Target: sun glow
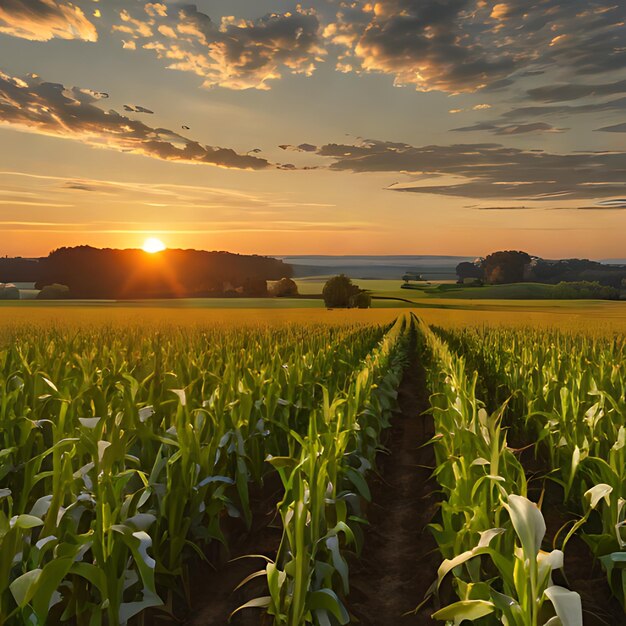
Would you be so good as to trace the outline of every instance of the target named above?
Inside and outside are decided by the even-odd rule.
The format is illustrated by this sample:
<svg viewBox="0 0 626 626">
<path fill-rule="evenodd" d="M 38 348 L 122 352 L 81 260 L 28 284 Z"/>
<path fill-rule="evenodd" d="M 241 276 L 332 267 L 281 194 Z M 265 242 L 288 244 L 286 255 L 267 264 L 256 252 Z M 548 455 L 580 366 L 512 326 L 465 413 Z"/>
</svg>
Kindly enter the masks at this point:
<svg viewBox="0 0 626 626">
<path fill-rule="evenodd" d="M 165 244 L 158 238 L 151 237 L 146 239 L 143 245 L 143 250 L 148 253 L 155 253 L 160 252 L 166 249 Z"/>
</svg>

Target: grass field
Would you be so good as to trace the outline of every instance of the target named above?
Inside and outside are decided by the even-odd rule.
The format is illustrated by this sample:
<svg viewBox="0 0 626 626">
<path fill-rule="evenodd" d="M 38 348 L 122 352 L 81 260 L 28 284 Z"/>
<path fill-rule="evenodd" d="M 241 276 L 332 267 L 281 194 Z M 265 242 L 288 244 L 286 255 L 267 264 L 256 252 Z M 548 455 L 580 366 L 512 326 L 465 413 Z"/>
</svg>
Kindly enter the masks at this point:
<svg viewBox="0 0 626 626">
<path fill-rule="evenodd" d="M 458 285 L 455 281 L 445 281 L 418 283 L 411 283 L 411 289 L 403 289 L 401 280 L 367 280 L 357 279 L 352 281 L 363 289 L 370 291 L 374 296 L 386 296 L 402 298 L 414 301 L 421 301 L 425 299 L 498 300 L 544 300 L 554 299 L 553 293 L 556 286 L 542 283 L 524 283 L 500 285 L 487 285 L 476 287 Z M 301 295 L 320 295 L 327 276 L 296 279 Z"/>
</svg>

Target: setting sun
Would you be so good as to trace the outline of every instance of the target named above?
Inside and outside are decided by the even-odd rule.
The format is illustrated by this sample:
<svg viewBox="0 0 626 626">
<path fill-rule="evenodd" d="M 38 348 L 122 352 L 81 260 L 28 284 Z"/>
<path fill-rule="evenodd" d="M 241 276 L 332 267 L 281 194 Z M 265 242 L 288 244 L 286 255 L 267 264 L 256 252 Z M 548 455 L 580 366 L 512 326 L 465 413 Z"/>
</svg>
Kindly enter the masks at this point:
<svg viewBox="0 0 626 626">
<path fill-rule="evenodd" d="M 166 249 L 165 244 L 161 240 L 157 238 L 152 237 L 147 239 L 146 239 L 143 245 L 143 250 L 148 253 L 155 253 L 160 252 Z"/>
</svg>

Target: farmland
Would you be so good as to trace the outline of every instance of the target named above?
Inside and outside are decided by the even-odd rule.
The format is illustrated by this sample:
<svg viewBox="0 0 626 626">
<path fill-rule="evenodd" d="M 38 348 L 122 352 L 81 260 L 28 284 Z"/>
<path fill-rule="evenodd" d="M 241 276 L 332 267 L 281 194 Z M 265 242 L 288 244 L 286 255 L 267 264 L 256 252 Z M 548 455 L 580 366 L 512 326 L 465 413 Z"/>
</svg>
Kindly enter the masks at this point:
<svg viewBox="0 0 626 626">
<path fill-rule="evenodd" d="M 416 309 L 418 316 L 396 308 L 344 312 L 304 308 L 260 310 L 189 307 L 76 305 L 3 307 L 0 334 L 0 437 L 0 624 L 225 624 L 268 624 L 427 623 L 574 626 L 623 623 L 626 600 L 626 381 L 624 319 L 615 308 L 592 324 L 576 309 L 521 309 Z"/>
</svg>

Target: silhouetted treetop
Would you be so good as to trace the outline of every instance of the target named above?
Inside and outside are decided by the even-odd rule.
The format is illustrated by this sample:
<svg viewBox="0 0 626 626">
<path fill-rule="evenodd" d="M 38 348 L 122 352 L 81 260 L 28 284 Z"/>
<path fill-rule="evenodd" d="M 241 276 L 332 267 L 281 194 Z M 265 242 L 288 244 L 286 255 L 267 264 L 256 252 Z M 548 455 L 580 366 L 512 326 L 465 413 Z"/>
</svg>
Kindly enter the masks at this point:
<svg viewBox="0 0 626 626">
<path fill-rule="evenodd" d="M 242 255 L 222 251 L 214 252 L 194 250 L 168 249 L 152 255 L 138 249 L 100 249 L 86 246 L 60 248 L 51 252 L 47 258 L 41 260 L 41 272 L 37 287 L 55 283 L 68 285 L 72 298 L 109 298 L 113 299 L 220 295 L 226 291 L 269 280 L 278 280 L 292 275 L 292 267 L 277 259 L 254 255 Z"/>
</svg>

